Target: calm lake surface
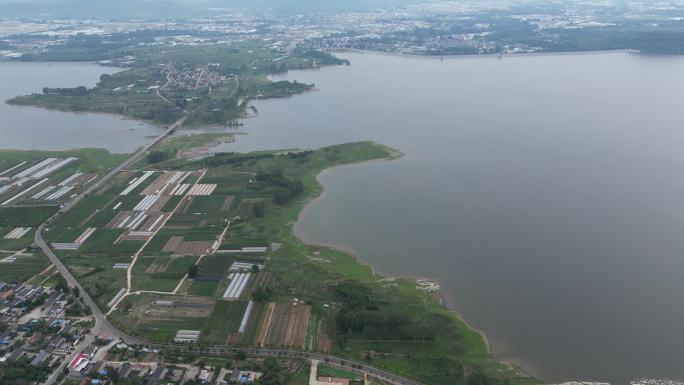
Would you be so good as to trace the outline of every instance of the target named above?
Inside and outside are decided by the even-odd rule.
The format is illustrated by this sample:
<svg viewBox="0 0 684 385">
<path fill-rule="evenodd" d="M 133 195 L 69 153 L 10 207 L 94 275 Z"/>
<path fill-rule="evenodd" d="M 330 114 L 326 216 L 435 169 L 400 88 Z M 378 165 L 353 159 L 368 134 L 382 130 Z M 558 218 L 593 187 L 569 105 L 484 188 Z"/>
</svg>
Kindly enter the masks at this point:
<svg viewBox="0 0 684 385">
<path fill-rule="evenodd" d="M 116 153 L 130 152 L 149 141 L 145 136 L 158 135 L 161 129 L 131 120 L 125 120 L 113 115 L 97 114 L 79 114 L 58 112 L 32 107 L 9 106 L 5 101 L 15 96 L 41 92 L 43 87 L 72 87 L 84 85 L 90 87 L 96 84 L 101 74 L 117 72 L 121 69 L 81 63 L 27 63 L 1 62 L 0 67 L 0 149 L 25 149 L 58 150 L 86 147 L 95 147 L 104 148 Z"/>
<path fill-rule="evenodd" d="M 684 58 L 642 56 L 620 53 L 481 58 L 433 59 L 346 53 L 353 66 L 290 73 L 283 78 L 315 83 L 322 90 L 284 100 L 258 101 L 259 117 L 246 120 L 244 130 L 251 132 L 221 149 L 239 151 L 267 148 L 310 147 L 370 139 L 401 149 L 407 155 L 399 161 L 370 163 L 331 169 L 320 176 L 328 193 L 305 209 L 295 231 L 308 242 L 344 246 L 384 274 L 438 279 L 449 302 L 471 325 L 486 332 L 496 357 L 512 362 L 544 380 L 603 380 L 619 383 L 638 376 L 684 379 L 684 144 Z"/>
</svg>

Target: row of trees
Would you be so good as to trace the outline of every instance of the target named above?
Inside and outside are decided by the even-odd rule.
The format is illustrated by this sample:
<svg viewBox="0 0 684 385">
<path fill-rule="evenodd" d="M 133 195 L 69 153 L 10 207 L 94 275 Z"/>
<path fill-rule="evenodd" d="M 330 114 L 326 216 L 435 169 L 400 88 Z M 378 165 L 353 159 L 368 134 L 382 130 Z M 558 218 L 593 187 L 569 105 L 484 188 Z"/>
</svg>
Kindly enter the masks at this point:
<svg viewBox="0 0 684 385">
<path fill-rule="evenodd" d="M 205 158 L 201 161 L 205 165 L 210 168 L 214 168 L 219 167 L 224 165 L 239 164 L 243 162 L 260 160 L 261 159 L 266 159 L 274 157 L 274 155 L 269 153 L 248 154 L 244 154 L 232 152 L 227 153 L 218 153 L 213 156 Z"/>
</svg>

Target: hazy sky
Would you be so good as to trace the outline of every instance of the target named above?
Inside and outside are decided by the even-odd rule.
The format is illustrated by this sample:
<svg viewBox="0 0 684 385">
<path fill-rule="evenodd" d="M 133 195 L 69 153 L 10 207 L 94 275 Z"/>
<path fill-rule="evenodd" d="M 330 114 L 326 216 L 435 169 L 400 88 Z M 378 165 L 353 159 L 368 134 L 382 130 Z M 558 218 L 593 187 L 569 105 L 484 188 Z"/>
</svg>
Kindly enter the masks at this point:
<svg viewBox="0 0 684 385">
<path fill-rule="evenodd" d="M 261 12 L 269 9 L 286 12 L 324 12 L 355 11 L 395 5 L 401 5 L 430 2 L 435 0 L 0 0 L 0 15 L 7 16 L 36 17 L 64 17 L 123 18 L 168 17 L 190 17 L 208 14 L 210 9 L 215 7 L 232 8 L 245 12 Z"/>
</svg>

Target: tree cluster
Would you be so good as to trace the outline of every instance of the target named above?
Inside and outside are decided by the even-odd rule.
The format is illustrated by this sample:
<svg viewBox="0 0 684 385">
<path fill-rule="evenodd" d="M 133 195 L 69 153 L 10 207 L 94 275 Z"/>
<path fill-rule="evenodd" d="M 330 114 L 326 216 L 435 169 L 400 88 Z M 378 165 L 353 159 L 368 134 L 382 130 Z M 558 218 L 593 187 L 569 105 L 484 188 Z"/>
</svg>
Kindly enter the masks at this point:
<svg viewBox="0 0 684 385">
<path fill-rule="evenodd" d="M 56 88 L 44 87 L 42 93 L 50 95 L 71 96 L 86 96 L 89 92 L 88 88 L 81 86 L 77 87 L 69 88 Z"/>
<path fill-rule="evenodd" d="M 252 291 L 252 299 L 257 302 L 265 302 L 270 301 L 273 295 L 273 290 L 269 287 L 258 287 L 258 288 Z"/>
<path fill-rule="evenodd" d="M 263 363 L 261 367 L 263 373 L 262 377 L 258 380 L 257 384 L 262 385 L 281 385 L 285 383 L 285 376 L 278 362 L 275 358 L 266 358 Z"/>
<path fill-rule="evenodd" d="M 304 185 L 301 179 L 293 179 L 285 176 L 282 169 L 277 169 L 266 172 L 257 174 L 257 180 L 266 183 L 277 186 L 273 197 L 275 204 L 283 204 L 287 203 L 301 194 L 304 190 Z"/>
<path fill-rule="evenodd" d="M 169 156 L 169 154 L 165 151 L 160 150 L 156 150 L 156 151 L 151 152 L 147 155 L 147 159 L 148 163 L 153 164 L 159 163 L 168 160 Z"/>
<path fill-rule="evenodd" d="M 432 314 L 422 317 L 418 317 L 399 307 L 387 305 L 378 301 L 371 287 L 355 280 L 348 280 L 340 282 L 334 289 L 342 305 L 336 314 L 335 324 L 339 337 L 343 340 L 351 338 L 361 338 L 371 340 L 434 340 L 439 330 L 445 330 L 448 326 L 448 321 L 438 314 Z"/>
<path fill-rule="evenodd" d="M 188 266 L 187 273 L 190 278 L 195 278 L 199 273 L 199 268 L 197 265 L 193 264 L 192 264 Z"/>
<path fill-rule="evenodd" d="M 27 358 L 22 358 L 18 360 L 7 364 L 0 371 L 0 384 L 13 385 L 17 385 L 31 383 L 39 383 L 46 380 L 50 370 L 46 362 L 36 367 L 30 365 L 30 360 Z"/>
<path fill-rule="evenodd" d="M 305 47 L 300 48 L 298 47 L 295 51 L 298 58 L 305 58 L 314 60 L 320 65 L 349 65 L 350 61 L 349 60 L 337 57 L 329 53 Z"/>
<path fill-rule="evenodd" d="M 252 210 L 255 216 L 260 218 L 264 216 L 266 211 L 266 207 L 264 203 L 262 202 L 257 202 L 252 206 Z"/>
</svg>

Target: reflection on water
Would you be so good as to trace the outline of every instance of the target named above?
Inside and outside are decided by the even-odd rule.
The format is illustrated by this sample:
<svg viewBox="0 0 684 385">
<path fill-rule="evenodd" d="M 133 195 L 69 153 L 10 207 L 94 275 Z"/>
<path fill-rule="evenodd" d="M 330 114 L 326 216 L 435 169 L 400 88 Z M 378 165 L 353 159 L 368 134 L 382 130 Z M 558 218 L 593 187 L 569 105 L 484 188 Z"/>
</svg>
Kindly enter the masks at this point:
<svg viewBox="0 0 684 385">
<path fill-rule="evenodd" d="M 143 123 L 103 114 L 79 114 L 58 112 L 32 107 L 23 107 L 7 105 L 4 101 L 15 96 L 39 92 L 45 87 L 73 87 L 83 85 L 91 87 L 96 84 L 101 74 L 115 72 L 121 69 L 98 66 L 94 64 L 72 63 L 19 63 L 5 62 L 0 65 L 0 149 L 25 149 L 58 150 L 85 147 L 105 148 L 116 153 L 130 152 L 148 141 L 146 137 L 159 134 L 160 129 Z"/>
</svg>

